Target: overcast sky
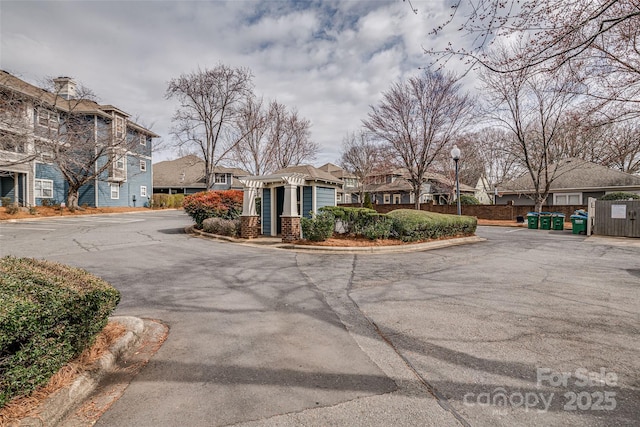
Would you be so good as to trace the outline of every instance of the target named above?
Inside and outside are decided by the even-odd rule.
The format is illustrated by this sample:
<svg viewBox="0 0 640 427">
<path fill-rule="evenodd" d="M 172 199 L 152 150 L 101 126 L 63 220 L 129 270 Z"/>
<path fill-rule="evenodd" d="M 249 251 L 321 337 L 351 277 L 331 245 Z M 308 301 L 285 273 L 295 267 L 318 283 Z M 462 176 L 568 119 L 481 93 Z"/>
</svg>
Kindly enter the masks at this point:
<svg viewBox="0 0 640 427">
<path fill-rule="evenodd" d="M 181 74 L 223 63 L 235 67 L 249 67 L 254 74 L 255 92 L 269 100 L 275 99 L 291 108 L 297 108 L 300 114 L 312 122 L 312 138 L 321 145 L 315 165 L 337 161 L 342 140 L 347 132 L 359 129 L 370 108 L 394 82 L 420 72 L 419 67 L 428 65 L 430 60 L 423 54 L 423 47 L 434 45 L 427 33 L 450 13 L 446 0 L 411 1 L 418 14 L 414 14 L 409 4 L 400 0 L 378 1 L 371 0 L 285 1 L 236 0 L 232 1 L 2 1 L 0 5 L 0 68 L 38 86 L 47 77 L 70 76 L 94 91 L 102 103 L 117 106 L 160 135 L 163 141 L 170 141 L 169 131 L 176 102 L 164 98 L 167 82 Z M 174 149 L 154 153 L 154 162 L 178 157 Z M 444 46 L 445 37 L 437 42 Z"/>
</svg>

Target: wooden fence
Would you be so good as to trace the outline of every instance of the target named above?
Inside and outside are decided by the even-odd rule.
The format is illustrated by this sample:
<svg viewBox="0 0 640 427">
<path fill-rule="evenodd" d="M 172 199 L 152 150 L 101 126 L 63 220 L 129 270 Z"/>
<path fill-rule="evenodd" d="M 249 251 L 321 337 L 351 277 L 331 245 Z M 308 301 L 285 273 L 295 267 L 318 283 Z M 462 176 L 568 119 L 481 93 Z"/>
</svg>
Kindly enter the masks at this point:
<svg viewBox="0 0 640 427">
<path fill-rule="evenodd" d="M 640 237 L 640 201 L 596 201 L 595 210 L 595 217 L 593 233 L 600 235 L 631 237 Z"/>
</svg>

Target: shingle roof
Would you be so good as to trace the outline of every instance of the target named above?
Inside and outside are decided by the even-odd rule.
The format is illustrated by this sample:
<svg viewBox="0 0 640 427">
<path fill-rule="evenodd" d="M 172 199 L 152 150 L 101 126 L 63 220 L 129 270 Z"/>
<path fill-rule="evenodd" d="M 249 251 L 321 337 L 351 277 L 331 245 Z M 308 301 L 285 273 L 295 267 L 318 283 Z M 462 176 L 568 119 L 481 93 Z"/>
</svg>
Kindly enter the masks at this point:
<svg viewBox="0 0 640 427">
<path fill-rule="evenodd" d="M 275 175 L 289 173 L 299 173 L 305 175 L 305 179 L 309 180 L 313 180 L 322 181 L 330 183 L 341 184 L 342 182 L 341 180 L 330 173 L 319 169 L 310 165 L 301 165 L 297 166 L 293 166 L 281 169 L 277 171 L 272 175 Z"/>
<path fill-rule="evenodd" d="M 349 178 L 356 178 L 355 174 L 352 174 L 340 167 L 331 163 L 327 163 L 317 168 L 323 171 L 327 172 L 340 179 Z"/>
<path fill-rule="evenodd" d="M 154 187 L 178 187 L 205 188 L 205 164 L 204 160 L 195 155 L 188 155 L 181 158 L 174 160 L 160 162 L 153 165 L 153 175 Z M 213 169 L 215 173 L 229 173 L 234 177 L 248 176 L 247 172 L 237 168 L 217 167 Z"/>
<path fill-rule="evenodd" d="M 115 110 L 128 117 L 128 114 L 111 105 L 101 105 L 92 100 L 84 99 L 66 99 L 24 81 L 3 70 L 0 70 L 0 86 L 21 94 L 33 99 L 36 99 L 43 104 L 61 111 L 95 115 L 101 116 L 107 118 L 113 117 L 107 112 Z M 131 121 L 127 123 L 137 130 L 145 133 L 153 137 L 160 137 L 157 134 Z"/>
<path fill-rule="evenodd" d="M 633 175 L 580 159 L 571 158 L 558 163 L 549 169 L 555 171 L 555 178 L 551 183 L 550 190 L 587 190 L 591 189 L 604 190 L 609 190 L 621 187 L 625 188 L 630 187 L 636 187 L 640 190 L 640 176 Z M 533 183 L 528 173 L 514 180 L 507 182 L 499 187 L 499 191 L 506 193 L 520 193 L 533 191 Z M 545 185 L 544 180 L 541 185 Z"/>
</svg>

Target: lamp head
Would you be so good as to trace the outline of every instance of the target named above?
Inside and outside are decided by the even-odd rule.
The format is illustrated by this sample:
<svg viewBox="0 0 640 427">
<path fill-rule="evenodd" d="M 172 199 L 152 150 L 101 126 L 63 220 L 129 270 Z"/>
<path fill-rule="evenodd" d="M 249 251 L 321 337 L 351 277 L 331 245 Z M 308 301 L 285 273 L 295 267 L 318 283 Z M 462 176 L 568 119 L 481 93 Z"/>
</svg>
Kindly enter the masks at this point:
<svg viewBox="0 0 640 427">
<path fill-rule="evenodd" d="M 451 151 L 451 156 L 454 161 L 458 161 L 460 159 L 461 153 L 460 149 L 456 146 L 458 145 L 454 145 Z"/>
</svg>

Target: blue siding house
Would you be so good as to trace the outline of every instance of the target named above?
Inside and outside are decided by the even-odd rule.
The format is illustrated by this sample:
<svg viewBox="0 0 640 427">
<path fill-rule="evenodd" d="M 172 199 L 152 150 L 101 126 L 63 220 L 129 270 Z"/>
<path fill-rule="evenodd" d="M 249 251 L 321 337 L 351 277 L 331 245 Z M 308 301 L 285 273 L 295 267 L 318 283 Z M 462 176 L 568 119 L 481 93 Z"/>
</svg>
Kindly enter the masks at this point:
<svg viewBox="0 0 640 427">
<path fill-rule="evenodd" d="M 245 194 L 249 191 L 252 195 L 245 198 L 245 202 L 256 197 L 261 198 L 261 210 L 255 214 L 260 216 L 261 234 L 267 236 L 279 236 L 283 231 L 283 218 L 302 217 L 310 218 L 313 212 L 317 212 L 322 206 L 336 206 L 337 193 L 341 188 L 342 184 L 341 180 L 328 173 L 309 165 L 303 165 L 281 169 L 270 175 L 242 178 L 241 180 L 245 185 Z M 250 216 L 254 214 L 245 207 L 243 215 Z"/>
<path fill-rule="evenodd" d="M 50 92 L 30 84 L 0 69 L 0 197 L 8 197 L 21 206 L 65 203 L 72 188 L 62 172 L 65 166 L 86 179 L 76 181 L 75 187 L 82 183 L 77 192 L 77 204 L 95 207 L 114 206 L 142 206 L 147 203 L 153 191 L 152 154 L 152 139 L 159 136 L 132 121 L 127 113 L 111 105 L 101 105 L 91 100 L 82 98 L 73 79 L 66 77 L 54 78 L 55 92 Z M 67 148 L 63 164 L 57 148 L 62 146 Z"/>
</svg>

